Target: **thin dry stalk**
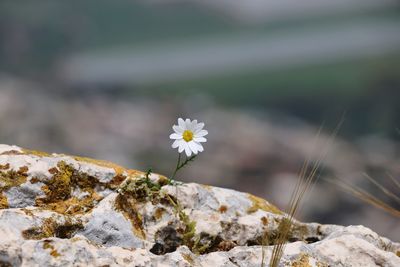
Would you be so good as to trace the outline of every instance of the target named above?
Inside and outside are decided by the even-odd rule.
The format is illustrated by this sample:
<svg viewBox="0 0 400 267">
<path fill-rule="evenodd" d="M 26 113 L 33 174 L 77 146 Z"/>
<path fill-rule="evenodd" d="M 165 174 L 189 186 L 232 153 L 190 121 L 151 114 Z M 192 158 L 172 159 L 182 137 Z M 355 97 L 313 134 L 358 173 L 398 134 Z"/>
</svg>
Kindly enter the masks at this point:
<svg viewBox="0 0 400 267">
<path fill-rule="evenodd" d="M 391 180 L 398 188 L 399 190 L 400 188 L 400 182 L 393 177 L 390 173 L 387 173 L 387 175 Z"/>
<path fill-rule="evenodd" d="M 381 184 L 375 179 L 369 176 L 368 174 L 364 173 L 363 175 L 372 183 L 378 188 L 385 194 L 393 199 L 399 203 L 400 203 L 400 197 L 395 194 Z"/>
<path fill-rule="evenodd" d="M 338 179 L 332 180 L 334 179 L 326 179 L 327 181 L 332 183 L 336 185 L 365 202 L 378 208 L 396 217 L 400 217 L 400 210 L 397 209 L 393 207 L 362 189 L 355 186 L 349 184 L 337 178 Z"/>
<path fill-rule="evenodd" d="M 310 163 L 310 159 L 307 159 L 304 163 L 300 171 L 298 181 L 297 181 L 289 203 L 289 208 L 286 214 L 282 220 L 278 228 L 278 236 L 274 245 L 269 266 L 272 267 L 277 267 L 283 255 L 284 249 L 292 228 L 294 220 L 300 207 L 301 202 L 303 198 L 310 190 L 317 179 L 317 173 L 331 146 L 344 120 L 343 116 L 325 145 L 316 162 L 312 166 L 310 171 L 309 169 Z M 319 138 L 322 129 L 322 125 L 318 132 L 315 141 Z M 313 151 L 315 147 L 315 142 L 314 140 Z"/>
</svg>

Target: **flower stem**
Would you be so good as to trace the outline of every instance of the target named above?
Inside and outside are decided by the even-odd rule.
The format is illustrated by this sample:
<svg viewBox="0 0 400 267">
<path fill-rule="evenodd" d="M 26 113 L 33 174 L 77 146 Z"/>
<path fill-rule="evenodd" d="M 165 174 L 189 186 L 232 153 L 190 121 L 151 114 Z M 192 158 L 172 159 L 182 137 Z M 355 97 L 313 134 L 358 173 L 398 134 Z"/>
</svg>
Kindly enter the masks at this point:
<svg viewBox="0 0 400 267">
<path fill-rule="evenodd" d="M 178 153 L 178 159 L 175 171 L 174 172 L 170 179 L 171 180 L 173 180 L 174 179 L 176 174 L 180 168 L 178 167 L 180 167 L 181 155 L 182 154 Z"/>
<path fill-rule="evenodd" d="M 178 171 L 184 167 L 196 158 L 197 155 L 194 155 L 190 157 L 186 157 L 185 161 L 181 163 L 181 153 L 178 154 L 178 159 L 176 167 L 173 173 L 173 174 L 170 179 L 171 181 L 174 180 L 175 177 Z"/>
</svg>

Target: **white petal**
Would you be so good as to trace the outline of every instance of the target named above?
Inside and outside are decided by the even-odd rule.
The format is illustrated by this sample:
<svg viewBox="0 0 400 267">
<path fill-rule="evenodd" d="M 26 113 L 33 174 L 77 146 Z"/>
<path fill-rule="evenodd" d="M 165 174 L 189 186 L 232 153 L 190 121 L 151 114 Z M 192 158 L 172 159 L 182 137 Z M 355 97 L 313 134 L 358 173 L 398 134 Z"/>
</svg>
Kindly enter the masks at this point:
<svg viewBox="0 0 400 267">
<path fill-rule="evenodd" d="M 178 119 L 178 124 L 181 129 L 187 129 L 185 127 L 185 123 L 183 119 L 181 118 Z"/>
<path fill-rule="evenodd" d="M 175 132 L 178 133 L 182 134 L 184 131 L 182 128 L 177 125 L 173 125 L 173 127 L 172 127 Z"/>
<path fill-rule="evenodd" d="M 186 143 L 185 150 L 185 152 L 188 157 L 191 156 L 192 152 L 188 144 L 189 143 Z"/>
<path fill-rule="evenodd" d="M 204 130 L 202 130 L 196 133 L 196 137 L 202 137 L 208 134 L 208 131 Z"/>
<path fill-rule="evenodd" d="M 204 150 L 203 146 L 199 143 L 197 143 L 198 147 L 198 151 L 201 152 L 205 151 Z"/>
<path fill-rule="evenodd" d="M 194 130 L 195 134 L 196 133 L 201 130 L 204 126 L 204 123 L 198 123 L 193 130 Z"/>
<path fill-rule="evenodd" d="M 185 121 L 185 129 L 190 130 L 191 130 L 191 120 L 187 118 Z"/>
<path fill-rule="evenodd" d="M 179 146 L 180 142 L 183 142 L 180 140 L 175 140 L 172 145 L 172 148 L 177 148 Z"/>
<path fill-rule="evenodd" d="M 182 134 L 173 133 L 170 135 L 170 139 L 183 139 L 183 138 Z"/>
<path fill-rule="evenodd" d="M 197 137 L 195 134 L 194 141 L 198 143 L 202 142 L 206 142 L 208 140 L 206 138 L 202 137 Z"/>
<path fill-rule="evenodd" d="M 203 146 L 199 143 L 198 142 L 194 142 L 198 152 L 200 152 L 204 151 L 204 150 Z"/>
<path fill-rule="evenodd" d="M 194 154 L 197 154 L 198 152 L 198 148 L 196 143 L 192 141 L 188 143 L 189 147 Z"/>
<path fill-rule="evenodd" d="M 182 140 L 179 144 L 178 152 L 181 153 L 184 151 L 186 144 L 186 142 L 182 142 Z"/>
<path fill-rule="evenodd" d="M 193 120 L 191 123 L 190 128 L 193 132 L 194 131 L 197 124 L 197 120 Z"/>
</svg>

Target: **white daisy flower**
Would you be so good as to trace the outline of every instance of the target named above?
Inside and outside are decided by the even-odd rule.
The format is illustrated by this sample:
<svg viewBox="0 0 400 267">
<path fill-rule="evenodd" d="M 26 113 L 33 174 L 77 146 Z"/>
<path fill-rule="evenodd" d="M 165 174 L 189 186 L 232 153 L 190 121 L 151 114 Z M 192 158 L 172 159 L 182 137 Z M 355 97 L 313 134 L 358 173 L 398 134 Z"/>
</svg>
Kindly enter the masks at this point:
<svg viewBox="0 0 400 267">
<path fill-rule="evenodd" d="M 185 122 L 182 118 L 178 118 L 178 125 L 175 125 L 172 127 L 175 133 L 170 134 L 170 139 L 175 140 L 172 145 L 172 148 L 178 148 L 178 152 L 181 153 L 184 151 L 188 157 L 192 155 L 192 153 L 196 155 L 204 150 L 204 149 L 201 143 L 207 141 L 205 137 L 208 133 L 207 131 L 203 129 L 205 123 L 199 123 L 195 120 L 191 121 L 190 119 L 186 119 Z"/>
</svg>

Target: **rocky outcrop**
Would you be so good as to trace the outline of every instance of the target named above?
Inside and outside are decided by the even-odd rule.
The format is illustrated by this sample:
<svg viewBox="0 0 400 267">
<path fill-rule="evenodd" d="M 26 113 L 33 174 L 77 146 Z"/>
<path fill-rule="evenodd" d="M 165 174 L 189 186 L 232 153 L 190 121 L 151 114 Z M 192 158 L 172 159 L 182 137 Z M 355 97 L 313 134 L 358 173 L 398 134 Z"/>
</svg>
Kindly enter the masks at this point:
<svg viewBox="0 0 400 267">
<path fill-rule="evenodd" d="M 26 150 L 16 146 L 0 145 L 0 266 L 260 266 L 263 261 L 268 263 L 278 234 L 278 227 L 285 214 L 267 201 L 249 194 L 221 188 L 192 183 L 184 184 L 170 184 L 167 178 L 161 175 L 126 169 L 112 163 L 85 158 Z M 362 226 L 351 226 L 325 225 L 295 221 L 289 235 L 289 242 L 285 248 L 281 262 L 283 266 L 400 266 L 400 244 L 391 241 Z"/>
</svg>

